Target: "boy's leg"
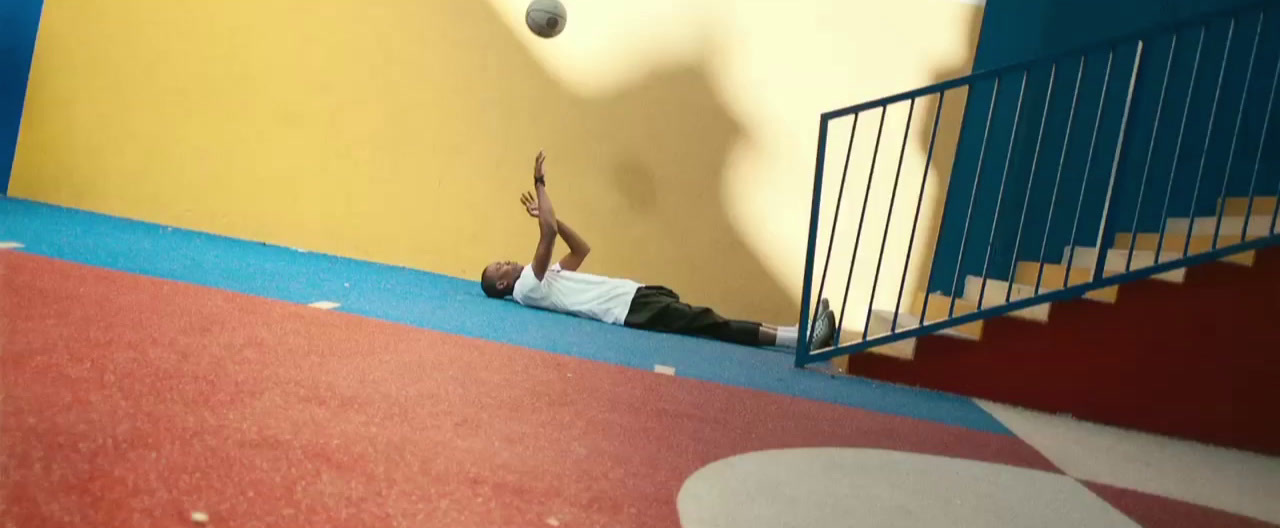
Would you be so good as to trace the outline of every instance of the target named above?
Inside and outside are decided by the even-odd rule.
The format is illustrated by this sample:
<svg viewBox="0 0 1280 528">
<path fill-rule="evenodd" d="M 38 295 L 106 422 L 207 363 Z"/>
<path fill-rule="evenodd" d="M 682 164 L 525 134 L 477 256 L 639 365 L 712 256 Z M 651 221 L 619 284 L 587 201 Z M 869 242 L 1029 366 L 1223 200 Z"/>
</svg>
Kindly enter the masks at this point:
<svg viewBox="0 0 1280 528">
<path fill-rule="evenodd" d="M 694 306 L 681 302 L 678 295 L 663 287 L 645 286 L 637 291 L 626 321 L 626 326 L 654 331 L 700 336 L 750 346 L 781 346 L 789 348 L 795 348 L 798 330 L 794 327 L 780 327 L 753 322 L 727 319 L 709 308 Z M 817 341 L 821 342 L 824 336 L 820 325 Z M 818 319 L 825 319 L 821 309 L 818 314 Z"/>
<path fill-rule="evenodd" d="M 625 322 L 628 327 L 660 332 L 699 336 L 751 346 L 770 344 L 761 340 L 765 333 L 759 323 L 729 320 L 709 308 L 692 306 L 681 301 L 678 295 L 666 288 L 657 286 L 644 286 L 637 291 Z"/>
</svg>

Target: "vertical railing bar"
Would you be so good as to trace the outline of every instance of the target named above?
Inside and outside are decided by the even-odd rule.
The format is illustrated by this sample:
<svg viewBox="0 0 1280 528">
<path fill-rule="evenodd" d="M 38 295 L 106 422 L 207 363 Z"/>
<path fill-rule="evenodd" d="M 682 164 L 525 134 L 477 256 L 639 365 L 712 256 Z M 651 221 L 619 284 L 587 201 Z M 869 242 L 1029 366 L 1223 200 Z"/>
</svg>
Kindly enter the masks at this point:
<svg viewBox="0 0 1280 528">
<path fill-rule="evenodd" d="M 907 144 L 913 116 L 916 98 L 912 98 L 909 105 L 909 109 L 903 137 L 899 160 L 891 192 L 885 227 L 876 268 L 871 286 L 871 293 L 869 299 L 867 315 L 863 333 L 864 337 L 868 335 L 878 283 L 878 278 L 881 270 L 891 224 L 893 211 L 896 200 L 896 192 L 898 188 Z M 896 322 L 897 316 L 895 312 L 889 331 L 890 335 L 896 333 Z"/>
<path fill-rule="evenodd" d="M 947 319 L 953 317 L 957 297 L 955 293 L 961 273 L 968 233 L 982 172 L 985 155 L 985 149 L 988 138 L 995 105 L 1000 85 L 1001 77 L 995 77 L 993 91 L 984 132 L 974 179 L 973 188 L 969 203 L 965 222 L 959 247 L 959 252 L 951 292 Z M 927 319 L 927 313 L 922 307 L 921 314 L 921 324 L 925 323 Z M 926 303 L 929 298 L 926 294 Z"/>
<path fill-rule="evenodd" d="M 1133 225 L 1130 231 L 1132 237 L 1138 233 L 1140 215 L 1144 194 L 1157 137 L 1173 61 L 1177 47 L 1177 34 L 1173 33 L 1171 40 L 1169 54 L 1156 111 L 1152 134 L 1144 164 L 1143 174 L 1137 200 L 1137 205 L 1134 215 Z M 1134 254 L 1137 244 L 1132 242 L 1129 246 L 1125 263 L 1124 271 L 1130 271 Z M 1159 263 L 1160 255 L 1156 253 L 1153 263 Z"/>
<path fill-rule="evenodd" d="M 1226 42 L 1224 47 L 1223 62 L 1221 66 L 1210 111 L 1201 159 L 1193 189 L 1192 197 L 1188 212 L 1188 226 L 1182 256 L 1188 256 L 1196 221 L 1195 212 L 1198 195 L 1204 174 L 1204 170 L 1206 163 L 1219 101 L 1227 63 L 1229 58 L 1236 19 L 1232 17 L 1229 24 Z M 1211 241 L 1211 247 L 1216 250 L 1216 240 Z"/>
<path fill-rule="evenodd" d="M 1280 199 L 1278 199 L 1276 206 L 1273 210 L 1272 219 L 1271 217 L 1269 233 L 1272 235 L 1276 234 L 1276 230 L 1277 222 L 1280 221 Z M 1280 183 L 1277 184 L 1276 196 L 1280 198 Z M 1247 232 L 1245 235 L 1242 235 L 1242 241 L 1248 240 Z M 1252 203 L 1248 204 L 1251 208 Z M 1265 139 L 1265 135 L 1264 133 L 1263 139 Z"/>
<path fill-rule="evenodd" d="M 1069 112 L 1064 137 L 1064 144 L 1060 155 L 1059 166 L 1055 178 L 1055 183 L 1050 202 L 1044 236 L 1042 240 L 1042 247 L 1038 261 L 1038 270 L 1036 282 L 1033 291 L 1033 295 L 1039 295 L 1045 265 L 1044 261 L 1046 253 L 1049 235 L 1052 225 L 1057 196 L 1060 188 L 1062 175 L 1071 134 L 1076 106 L 1078 102 L 1079 90 L 1085 68 L 1087 56 L 1082 55 L 1073 93 L 1072 103 Z M 1074 246 L 1070 246 L 1069 251 L 1073 251 Z"/>
<path fill-rule="evenodd" d="M 1005 304 L 1009 303 L 1011 299 L 1018 256 L 1023 228 L 1034 182 L 1047 119 L 1052 100 L 1053 90 L 1056 78 L 1056 72 L 1057 62 L 1052 62 L 1045 104 L 1032 162 L 1017 233 L 1006 287 Z"/>
<path fill-rule="evenodd" d="M 938 234 L 935 238 L 933 246 L 932 260 L 929 264 L 929 270 L 924 287 L 924 295 L 920 310 L 919 326 L 926 324 L 931 294 L 928 290 L 932 284 L 932 280 L 935 275 L 939 248 L 942 242 L 941 230 L 945 228 L 951 208 L 945 206 L 945 202 L 950 202 L 950 193 L 952 189 L 948 181 L 944 194 L 944 205 L 938 222 L 939 230 Z M 966 88 L 965 101 L 965 108 L 969 108 L 969 103 L 973 100 L 974 92 L 973 88 L 977 83 L 972 83 Z M 935 119 L 934 133 L 936 133 L 943 103 L 942 96 L 946 92 L 940 93 L 939 108 L 936 112 Z M 964 132 L 969 129 L 971 121 L 963 118 L 960 130 L 960 137 L 964 137 Z M 926 165 L 923 179 L 927 179 L 928 165 Z M 989 127 L 991 116 L 989 108 L 987 127 Z M 998 87 L 998 76 L 996 83 Z"/>
<path fill-rule="evenodd" d="M 1006 153 L 1006 162 L 1003 168 L 997 198 L 993 215 L 993 220 L 985 255 L 982 275 L 977 302 L 977 309 L 982 309 L 985 296 L 985 289 L 988 279 L 990 260 L 998 225 L 1000 211 L 1002 206 L 1004 192 L 1008 174 L 1012 159 L 1012 153 L 1016 138 L 1016 134 L 1020 124 L 1020 113 L 1025 94 L 1025 89 L 1030 69 L 1024 69 L 1022 76 L 1014 118 L 1009 140 L 1009 146 Z"/>
<path fill-rule="evenodd" d="M 1247 240 L 1248 219 L 1252 213 L 1257 180 L 1257 174 L 1265 144 L 1265 139 L 1274 100 L 1277 84 L 1280 84 L 1280 61 L 1278 61 L 1274 72 L 1262 129 L 1254 169 L 1252 173 L 1246 209 L 1246 222 L 1241 231 L 1241 241 Z M 1280 214 L 1280 202 L 1278 202 L 1274 210 L 1269 230 L 1270 234 L 1275 234 L 1276 214 Z M 1277 196 L 1280 196 L 1280 189 L 1277 189 Z"/>
<path fill-rule="evenodd" d="M 1257 28 L 1250 55 L 1236 121 L 1233 130 L 1232 139 L 1224 174 L 1224 179 L 1218 202 L 1218 213 L 1213 236 L 1212 249 L 1216 249 L 1226 208 L 1225 203 L 1229 180 L 1244 110 L 1247 101 L 1248 89 L 1251 78 L 1263 22 L 1263 13 L 1260 13 Z M 1249 218 L 1247 214 L 1243 221 L 1244 225 L 1243 229 L 1247 233 Z"/>
<path fill-rule="evenodd" d="M 1138 73 L 1141 65 L 1145 44 L 1144 40 L 1139 40 L 1135 49 L 1134 61 L 1119 130 L 1118 132 L 1108 188 L 1104 203 L 1096 245 L 1097 249 L 1093 271 L 1093 281 L 1097 281 L 1103 278 L 1105 270 L 1105 261 L 1107 254 L 1103 249 L 1103 245 L 1109 233 L 1112 201 L 1126 134 Z"/>
<path fill-rule="evenodd" d="M 809 348 L 812 344 L 813 325 L 809 322 L 812 296 L 812 281 L 818 241 L 818 232 L 820 221 L 820 207 L 829 123 L 824 115 L 820 120 L 813 192 L 811 204 L 811 215 L 803 282 L 802 287 L 802 302 L 799 326 L 801 330 L 794 365 L 797 368 L 803 367 L 810 354 Z M 829 262 L 830 250 L 826 256 Z"/>
<path fill-rule="evenodd" d="M 855 243 L 851 260 L 842 302 L 839 328 L 842 328 L 844 315 L 847 311 L 847 305 L 853 272 L 856 266 L 858 252 L 860 248 L 860 241 L 865 219 L 871 189 L 885 120 L 887 114 L 888 106 L 883 106 L 881 110 L 881 115 L 871 161 L 867 183 L 862 204 L 862 208 L 855 237 Z M 868 339 L 864 333 L 863 340 Z"/>
<path fill-rule="evenodd" d="M 838 223 L 842 206 L 843 193 L 845 188 L 853 143 L 856 136 L 856 131 L 860 113 L 854 113 L 850 136 L 847 146 L 840 185 L 838 191 L 827 252 L 819 284 L 818 299 L 823 298 L 831 257 L 834 246 L 834 240 L 837 234 L 839 224 Z M 825 134 L 828 121 L 823 120 L 823 133 Z M 815 329 L 810 328 L 808 337 L 811 341 L 813 337 L 812 333 Z M 825 149 L 826 138 L 824 135 L 820 140 Z M 825 151 L 821 154 L 823 158 L 823 164 L 825 164 Z M 813 299 L 805 299 L 804 303 L 810 303 Z M 838 327 L 835 333 L 838 341 L 839 331 Z"/>
<path fill-rule="evenodd" d="M 1178 134 L 1172 159 L 1170 178 L 1167 188 L 1164 204 L 1160 218 L 1160 225 L 1155 254 L 1161 256 L 1165 236 L 1167 231 L 1168 209 L 1177 172 L 1178 162 L 1190 106 L 1196 82 L 1196 77 L 1204 43 L 1207 26 L 1201 24 L 1199 38 L 1197 44 L 1196 53 L 1190 78 L 1188 91 Z M 1138 240 L 1138 233 L 1131 233 L 1131 244 L 1136 245 Z"/>
<path fill-rule="evenodd" d="M 1113 46 L 1109 50 L 1106 68 L 1100 94 L 1099 106 L 1095 119 L 1095 123 L 1091 137 L 1090 144 L 1083 173 L 1076 213 L 1072 226 L 1072 234 L 1069 240 L 1070 247 L 1074 247 L 1077 234 L 1084 201 L 1084 192 L 1087 188 L 1089 177 L 1089 172 L 1091 168 L 1102 116 L 1105 107 L 1107 88 L 1109 84 L 1111 71 L 1114 59 L 1115 50 Z M 1065 289 L 1068 285 L 1073 267 L 1075 252 L 1070 250 L 1068 257 L 1061 288 Z"/>
<path fill-rule="evenodd" d="M 902 301 L 905 291 L 905 284 L 911 259 L 914 240 L 916 234 L 926 187 L 928 180 L 929 169 L 934 150 L 941 114 L 945 100 L 945 91 L 939 93 L 938 105 L 935 111 L 934 121 L 919 191 L 911 233 L 908 239 L 909 243 L 903 268 L 903 272 L 891 324 L 891 328 L 896 331 Z M 926 283 L 925 304 L 927 308 L 928 295 L 927 291 L 928 283 Z M 927 313 L 922 306 L 922 314 Z M 931 267 L 930 280 L 932 276 L 932 265 Z"/>
<path fill-rule="evenodd" d="M 1266 136 L 1269 126 L 1269 122 L 1275 97 L 1277 85 L 1280 84 L 1280 61 L 1278 61 L 1272 83 L 1260 138 L 1253 176 L 1255 183 L 1258 169 L 1260 165 L 1262 153 L 1264 149 Z M 1277 198 L 1277 203 L 1272 215 L 1268 230 L 1270 234 L 1275 235 L 1277 221 L 1280 217 L 1280 198 Z M 1246 213 L 1251 215 L 1254 199 L 1254 184 L 1252 184 Z M 1280 182 L 1278 182 L 1276 196 L 1280 197 Z M 1242 231 L 1242 241 L 1247 240 L 1247 233 Z"/>
</svg>

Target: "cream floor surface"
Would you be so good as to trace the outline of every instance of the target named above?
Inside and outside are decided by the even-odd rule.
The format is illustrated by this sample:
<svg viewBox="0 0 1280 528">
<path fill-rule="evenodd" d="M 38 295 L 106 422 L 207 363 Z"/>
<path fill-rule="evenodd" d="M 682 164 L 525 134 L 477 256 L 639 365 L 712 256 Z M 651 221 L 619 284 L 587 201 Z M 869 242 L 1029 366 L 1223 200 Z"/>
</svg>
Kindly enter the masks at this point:
<svg viewBox="0 0 1280 528">
<path fill-rule="evenodd" d="M 1280 524 L 1280 458 L 1106 426 L 980 400 L 981 405 L 1070 476 L 1080 479 L 1159 495 Z"/>
<path fill-rule="evenodd" d="M 751 528 L 863 526 L 890 527 L 946 526 L 1137 527 L 1134 521 L 1090 490 L 1085 481 L 1144 492 L 1280 525 L 1280 458 L 1121 429 L 984 401 L 978 403 L 1057 466 L 1063 473 L 1040 471 L 987 462 L 878 449 L 835 447 L 796 448 L 743 453 L 704 466 L 686 480 L 676 500 L 684 528 Z"/>
</svg>

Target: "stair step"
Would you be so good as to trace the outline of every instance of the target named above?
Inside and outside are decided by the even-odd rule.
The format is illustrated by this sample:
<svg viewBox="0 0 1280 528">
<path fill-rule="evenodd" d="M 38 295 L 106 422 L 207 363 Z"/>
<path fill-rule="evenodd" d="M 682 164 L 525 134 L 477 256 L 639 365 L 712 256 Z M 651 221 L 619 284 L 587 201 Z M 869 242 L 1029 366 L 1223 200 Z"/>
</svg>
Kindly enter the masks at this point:
<svg viewBox="0 0 1280 528">
<path fill-rule="evenodd" d="M 925 321 L 930 323 L 949 319 L 949 312 L 953 316 L 958 316 L 968 314 L 978 310 L 977 305 L 963 299 L 954 299 L 954 312 L 951 308 L 952 297 L 937 293 L 931 293 L 928 297 L 927 312 L 924 316 Z M 946 335 L 959 336 L 975 339 L 980 339 L 983 325 L 981 320 L 950 328 L 942 333 Z M 917 293 L 911 309 L 911 313 L 918 316 L 924 303 L 925 297 L 924 293 Z"/>
<path fill-rule="evenodd" d="M 893 318 L 893 312 L 888 310 L 873 310 L 872 326 L 871 327 L 872 337 L 887 333 Z M 936 333 L 957 338 L 969 340 L 977 340 L 980 336 L 980 324 L 976 325 L 978 332 L 967 332 L 961 329 L 973 325 L 973 322 L 959 327 L 949 328 Z M 898 316 L 897 327 L 899 331 L 910 329 L 920 326 L 920 318 L 916 313 L 900 312 Z M 945 307 L 945 302 L 935 298 L 930 300 L 931 305 L 936 302 L 943 302 Z M 959 315 L 959 304 L 957 304 L 957 315 Z M 928 322 L 936 322 L 935 319 Z M 930 311 L 934 311 L 931 306 Z M 918 312 L 918 309 L 912 311 Z"/>
<path fill-rule="evenodd" d="M 867 336 L 860 335 L 861 328 L 847 326 L 842 329 L 841 344 L 852 344 L 867 338 L 873 338 L 890 333 L 894 317 L 893 310 L 871 310 L 870 322 Z M 917 338 L 908 338 L 871 348 L 868 352 L 909 360 L 913 358 Z M 980 340 L 983 321 L 975 321 L 936 332 L 936 334 L 967 340 Z M 899 312 L 897 319 L 897 331 L 912 329 L 921 325 L 919 312 L 925 297 L 921 294 L 917 294 L 909 312 Z M 929 296 L 928 314 L 927 321 L 931 323 L 946 319 L 950 307 L 951 297 L 936 293 Z M 959 316 L 976 311 L 976 305 L 963 299 L 956 299 L 954 315 Z M 840 361 L 832 362 L 839 368 Z"/>
<path fill-rule="evenodd" d="M 870 337 L 874 338 L 889 333 L 892 312 L 884 310 L 873 310 L 870 315 L 870 323 L 868 327 L 869 335 L 864 335 L 860 326 L 850 325 L 837 328 L 837 338 L 839 347 L 859 343 Z M 902 359 L 912 359 L 914 348 L 914 339 L 907 339 L 868 349 L 867 352 L 896 357 Z M 848 355 L 844 355 L 831 359 L 838 366 L 847 361 Z M 899 328 L 905 328 L 903 322 L 912 316 L 905 315 L 900 317 Z M 831 350 L 833 346 L 812 351 L 816 353 Z"/>
<path fill-rule="evenodd" d="M 1129 259 L 1129 249 L 1112 249 L 1107 251 L 1106 261 L 1104 266 L 1107 271 L 1114 272 L 1126 272 L 1126 264 L 1132 271 L 1157 264 L 1155 250 L 1134 250 L 1131 263 Z M 1063 261 L 1066 265 L 1068 257 L 1072 259 L 1072 265 L 1083 263 L 1095 263 L 1097 258 L 1097 248 L 1076 246 L 1065 251 Z M 1154 279 L 1178 283 L 1184 282 L 1186 269 L 1180 268 L 1153 276 Z M 1166 262 L 1181 259 L 1181 253 L 1162 251 L 1160 255 L 1160 262 Z"/>
<path fill-rule="evenodd" d="M 1063 288 L 1064 279 L 1069 279 L 1068 286 L 1090 283 L 1093 279 L 1093 270 L 1077 266 L 1072 267 L 1068 278 L 1067 267 L 1060 264 L 1041 263 L 1026 261 L 1019 261 L 1016 267 L 1014 281 L 1016 283 L 1034 286 L 1039 275 L 1040 283 L 1039 292 L 1043 292 L 1058 290 Z M 1091 291 L 1083 296 L 1088 299 L 1108 303 L 1115 303 L 1118 295 L 1118 286 L 1112 286 Z M 1040 266 L 1043 266 L 1043 275 L 1040 276 Z M 1109 271 L 1108 275 L 1116 273 Z"/>
<path fill-rule="evenodd" d="M 1213 235 L 1217 228 L 1220 235 L 1226 233 L 1238 235 L 1245 228 L 1246 216 L 1223 216 L 1221 220 L 1221 227 L 1218 228 L 1218 216 L 1203 216 L 1193 218 L 1169 218 L 1166 222 L 1166 235 L 1173 233 L 1181 234 L 1189 231 L 1193 235 Z M 1274 223 L 1271 214 L 1255 214 L 1248 217 L 1248 235 L 1266 236 L 1271 234 L 1280 223 L 1280 216 Z"/>
<path fill-rule="evenodd" d="M 1190 245 L 1187 254 L 1192 255 L 1213 250 L 1213 244 L 1214 238 L 1212 234 L 1187 236 L 1186 234 L 1166 233 L 1160 248 L 1162 254 L 1168 250 L 1181 255 L 1189 237 Z M 1115 240 L 1114 247 L 1120 249 L 1127 249 L 1132 246 L 1139 250 L 1156 250 L 1160 239 L 1160 233 L 1138 233 L 1135 244 L 1132 233 L 1118 233 Z M 1252 240 L 1262 237 L 1257 235 L 1252 235 L 1242 238 L 1239 232 L 1233 233 L 1220 233 L 1217 238 L 1219 247 L 1227 246 L 1247 240 Z M 1248 266 L 1252 266 L 1255 256 L 1255 251 L 1250 250 L 1232 255 L 1219 260 L 1226 262 Z"/>
<path fill-rule="evenodd" d="M 1225 209 L 1225 215 L 1233 215 L 1238 216 L 1247 214 L 1256 215 L 1260 214 L 1269 215 L 1274 213 L 1277 207 L 1277 197 L 1273 196 L 1255 196 L 1252 201 L 1253 202 L 1252 209 L 1249 208 L 1250 199 L 1247 197 L 1235 197 L 1227 198 L 1224 204 L 1220 203 L 1219 211 Z"/>
<path fill-rule="evenodd" d="M 886 345 L 870 348 L 869 352 L 908 360 L 913 359 L 916 339 L 912 338 L 892 342 Z M 875 337 L 889 333 L 893 318 L 893 312 L 884 310 L 873 310 L 871 316 L 871 322 L 868 335 L 864 337 Z M 915 316 L 903 313 L 898 315 L 898 330 L 903 330 L 915 326 L 919 323 L 906 324 L 910 321 L 915 320 Z"/>
<path fill-rule="evenodd" d="M 842 344 L 852 344 L 867 338 L 873 338 L 888 334 L 893 323 L 894 315 L 891 310 L 872 310 L 867 336 L 861 336 L 861 328 L 844 327 L 842 333 L 851 338 L 841 338 Z M 908 338 L 871 348 L 867 352 L 909 360 L 914 358 L 916 338 Z M 919 316 L 909 312 L 899 312 L 897 319 L 897 332 L 908 330 L 920 326 Z M 952 328 L 937 333 L 964 340 L 976 340 L 976 337 Z"/>
<path fill-rule="evenodd" d="M 1034 287 L 1018 284 L 1011 284 L 1005 281 L 988 278 L 985 287 L 985 293 L 982 297 L 982 307 L 986 308 L 1006 304 L 1005 298 L 1008 293 L 1010 301 L 1022 300 L 1034 296 Z M 1008 316 L 1040 322 L 1047 322 L 1049 317 L 1051 304 L 1046 303 L 1011 312 Z M 982 278 L 973 275 L 966 277 L 964 293 L 964 299 L 976 305 L 979 300 L 979 293 L 983 291 Z"/>
</svg>

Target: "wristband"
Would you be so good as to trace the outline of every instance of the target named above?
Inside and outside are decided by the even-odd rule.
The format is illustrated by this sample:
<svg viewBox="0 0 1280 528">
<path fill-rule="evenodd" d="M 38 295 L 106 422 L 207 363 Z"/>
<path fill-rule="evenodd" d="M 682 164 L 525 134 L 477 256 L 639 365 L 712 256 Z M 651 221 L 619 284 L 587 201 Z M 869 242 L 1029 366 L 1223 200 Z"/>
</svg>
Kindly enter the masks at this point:
<svg viewBox="0 0 1280 528">
<path fill-rule="evenodd" d="M 535 185 L 541 185 L 545 187 L 545 180 L 543 176 L 536 176 L 534 179 Z"/>
</svg>

